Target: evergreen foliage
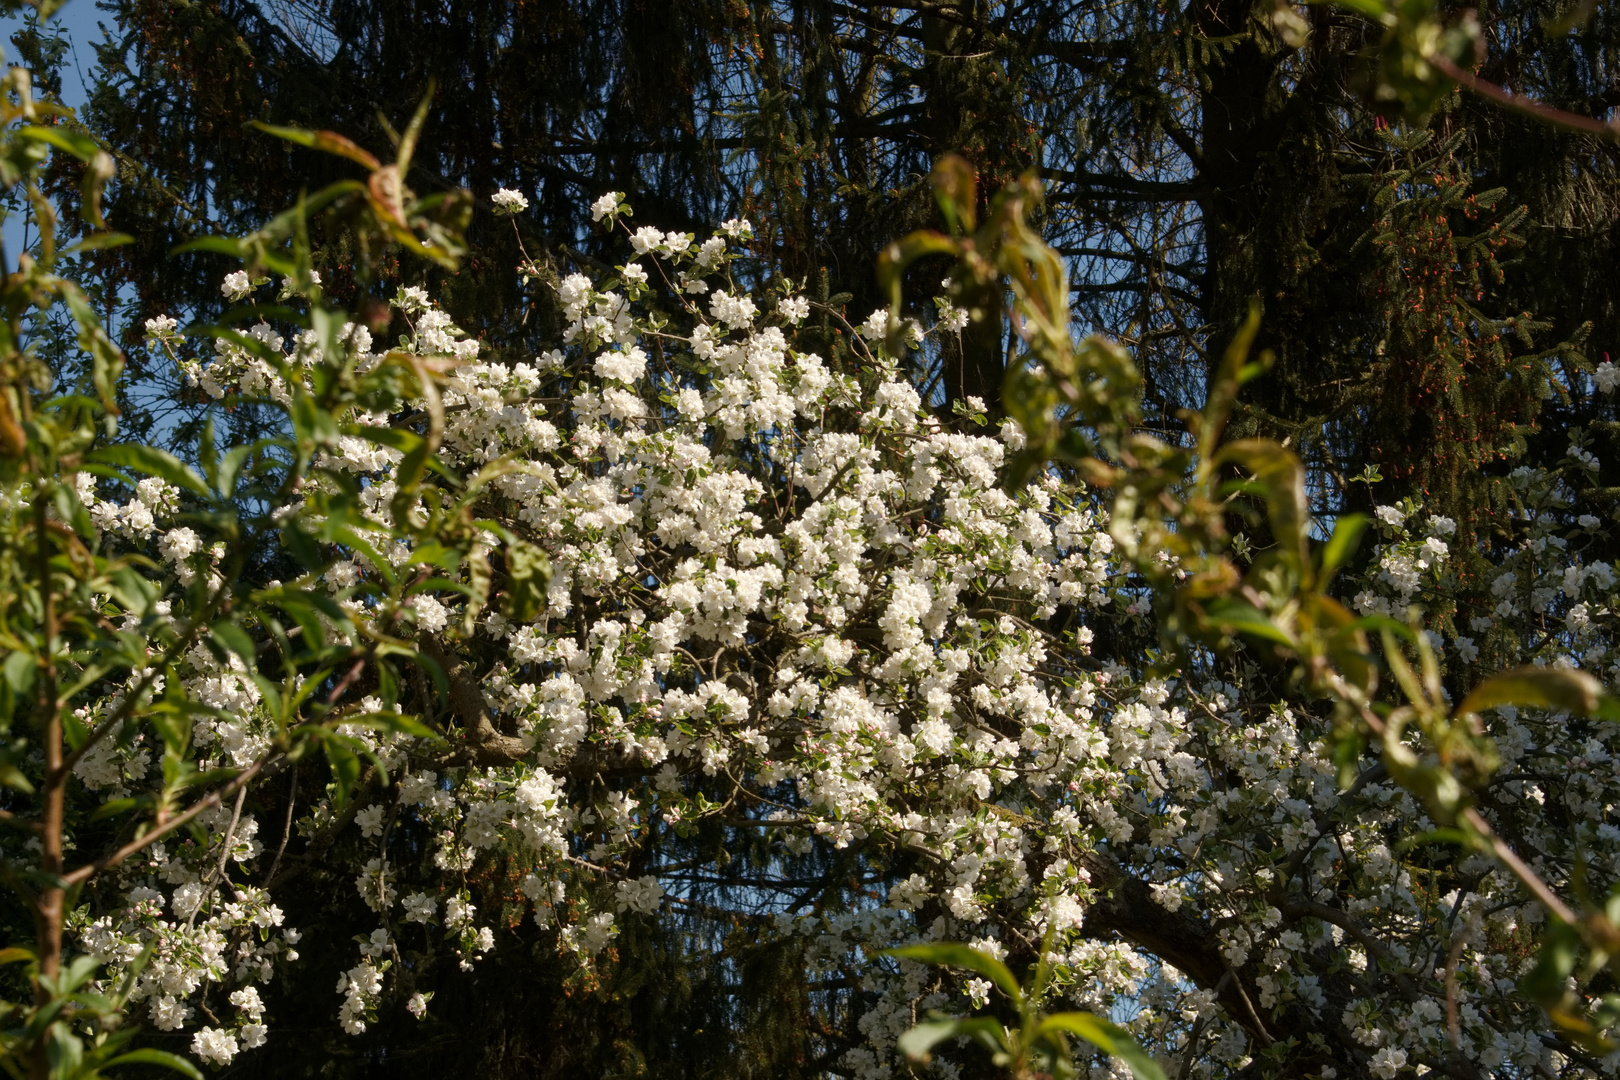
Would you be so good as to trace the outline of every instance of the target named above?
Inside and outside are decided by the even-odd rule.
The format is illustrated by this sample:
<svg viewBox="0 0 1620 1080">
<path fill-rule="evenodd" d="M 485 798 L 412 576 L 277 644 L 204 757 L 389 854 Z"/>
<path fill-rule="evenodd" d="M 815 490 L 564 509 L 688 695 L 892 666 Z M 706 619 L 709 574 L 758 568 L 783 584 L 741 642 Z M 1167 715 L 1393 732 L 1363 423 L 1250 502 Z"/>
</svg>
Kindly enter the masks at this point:
<svg viewBox="0 0 1620 1080">
<path fill-rule="evenodd" d="M 1264 313 L 1258 346 L 1275 354 L 1273 371 L 1246 395 L 1255 429 L 1311 444 L 1323 510 L 1356 505 L 1343 481 L 1371 465 L 1404 477 L 1411 436 L 1402 408 L 1368 404 L 1402 374 L 1376 351 L 1391 329 L 1426 340 L 1415 313 L 1426 310 L 1436 332 L 1450 320 L 1437 301 L 1361 241 L 1390 227 L 1378 195 L 1415 165 L 1384 140 L 1385 119 L 1366 105 L 1368 25 L 1350 12 L 1318 5 L 1301 16 L 1256 0 L 1203 0 L 1189 5 L 959 2 L 871 7 L 815 0 L 739 5 L 710 0 L 671 2 L 221 4 L 121 2 L 87 119 L 127 165 L 111 205 L 138 241 L 101 257 L 107 280 L 140 281 L 136 314 L 217 306 L 211 262 L 166 255 L 176 243 L 211 230 L 242 231 L 334 174 L 318 154 L 276 147 L 244 126 L 248 119 L 336 130 L 376 147 L 387 139 L 382 121 L 437 86 L 416 171 L 419 186 L 514 187 L 533 193 L 538 214 L 525 246 L 560 273 L 595 256 L 583 205 L 600 190 L 625 190 L 658 221 L 686 225 L 744 211 L 759 225 L 757 247 L 781 273 L 863 310 L 878 299 L 869 267 L 888 242 L 936 219 L 922 179 L 944 152 L 965 153 L 991 192 L 1032 164 L 1049 180 L 1047 237 L 1071 259 L 1079 323 L 1107 329 L 1138 348 L 1151 422 L 1174 430 L 1179 409 L 1201 402 L 1210 367 L 1259 299 Z M 1501 191 L 1475 228 L 1511 232 L 1524 244 L 1467 295 L 1482 336 L 1512 320 L 1523 356 L 1560 357 L 1570 371 L 1590 370 L 1581 342 L 1615 339 L 1615 163 L 1599 142 L 1453 95 L 1438 102 L 1427 164 L 1480 191 Z M 1481 9 L 1488 77 L 1507 77 L 1516 92 L 1601 115 L 1614 50 L 1615 16 L 1603 9 L 1567 34 L 1549 32 L 1556 5 L 1515 0 Z M 507 270 L 521 259 L 507 233 L 481 215 L 468 233 L 474 254 L 453 279 L 434 282 L 457 318 L 475 332 L 538 341 L 556 322 L 518 299 Z M 952 402 L 971 395 L 995 402 L 1008 342 L 993 322 L 978 325 L 921 380 Z M 1471 435 L 1433 444 L 1449 458 L 1411 474 L 1435 509 L 1470 522 L 1485 508 Z M 353 257 L 335 235 L 317 260 L 340 278 Z M 1556 443 L 1583 410 L 1550 415 Z M 1416 401 L 1421 385 L 1401 385 L 1394 398 Z M 941 267 L 923 263 L 913 286 Z"/>
</svg>

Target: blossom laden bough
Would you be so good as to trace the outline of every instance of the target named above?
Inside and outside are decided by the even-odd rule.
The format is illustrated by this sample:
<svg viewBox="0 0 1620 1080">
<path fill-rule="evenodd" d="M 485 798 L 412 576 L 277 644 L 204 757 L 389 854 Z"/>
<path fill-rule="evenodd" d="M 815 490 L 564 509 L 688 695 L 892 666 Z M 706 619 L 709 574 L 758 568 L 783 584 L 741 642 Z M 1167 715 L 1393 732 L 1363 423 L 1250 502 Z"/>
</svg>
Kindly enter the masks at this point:
<svg viewBox="0 0 1620 1080">
<path fill-rule="evenodd" d="M 63 481 L 91 545 L 125 555 L 142 585 L 107 586 L 97 609 L 145 652 L 74 705 L 81 729 L 105 733 L 72 763 L 79 796 L 95 804 L 151 792 L 177 753 L 195 770 L 283 775 L 287 732 L 320 727 L 334 786 L 300 809 L 292 853 L 341 851 L 347 900 L 364 923 L 335 979 L 334 1024 L 359 1037 L 389 1009 L 422 1018 L 429 1000 L 396 961 L 403 942 L 433 940 L 465 971 L 521 934 L 539 935 L 583 977 L 612 964 L 635 922 L 696 909 L 697 870 L 668 859 L 669 840 L 707 825 L 765 835 L 766 865 L 749 898 L 764 932 L 801 948 L 813 975 L 860 970 L 834 994 L 854 1019 L 836 1047 L 839 1068 L 864 1080 L 895 1076 L 914 1016 L 993 1003 L 990 986 L 877 952 L 912 942 L 972 941 L 985 954 L 1051 961 L 1039 1006 L 1130 1014 L 1128 1033 L 1161 1060 L 1192 1059 L 1191 1076 L 1234 1075 L 1268 1052 L 1325 1076 L 1328 1067 L 1379 1076 L 1466 1058 L 1493 1069 L 1591 1068 L 1545 1041 L 1541 1013 L 1508 991 L 1524 963 L 1502 943 L 1542 925 L 1546 911 L 1498 861 L 1422 841 L 1442 822 L 1372 754 L 1334 755 L 1334 718 L 1276 693 L 1263 674 L 1196 655 L 1170 672 L 1119 646 L 1148 630 L 1155 595 L 1188 575 L 1168 551 L 1132 562 L 1137 536 L 1113 496 L 1054 466 L 1008 489 L 1008 464 L 1029 439 L 1019 419 L 991 428 L 982 400 L 942 417 L 904 374 L 910 355 L 963 325 L 948 300 L 933 327 L 896 334 L 887 309 L 844 331 L 854 357 L 802 350 L 797 332 L 811 305 L 789 289 L 774 301 L 743 276 L 747 222 L 730 222 L 707 239 L 625 225 L 618 195 L 594 203 L 631 252 L 615 277 L 574 271 L 556 282 L 563 337 L 538 357 L 471 340 L 422 287 L 401 287 L 393 306 L 407 333 L 389 350 L 365 326 L 325 313 L 304 328 L 259 323 L 193 357 L 160 319 L 150 334 L 212 402 L 275 402 L 294 414 L 333 371 L 404 388 L 396 401 L 357 392 L 308 442 L 309 471 L 269 511 L 299 580 L 242 584 L 222 527 L 194 510 L 190 475 L 78 474 Z M 198 832 L 133 851 L 67 922 L 71 938 L 116 980 L 133 973 L 131 999 L 160 1030 L 188 1032 L 195 1056 L 220 1067 L 275 1039 L 264 998 L 301 940 L 272 896 L 293 880 L 261 819 L 274 789 L 246 783 L 197 813 Z M 1521 476 L 1525 543 L 1503 562 L 1496 605 L 1463 637 L 1446 609 L 1457 524 L 1411 503 L 1379 509 L 1379 543 L 1366 573 L 1342 586 L 1364 613 L 1403 619 L 1424 604 L 1434 615 L 1410 650 L 1503 666 L 1543 636 L 1560 650 L 1550 664 L 1614 679 L 1612 568 L 1581 556 L 1581 533 L 1547 477 Z M 1538 853 L 1560 891 L 1582 872 L 1620 875 L 1618 730 L 1611 721 L 1503 705 L 1478 716 L 1513 772 L 1490 815 Z M 786 868 L 809 853 L 857 852 L 882 883 L 820 913 L 795 904 Z M 232 589 L 252 619 L 205 640 L 206 614 Z M 163 704 L 180 699 L 197 717 L 184 747 L 163 737 Z M 493 866 L 518 866 L 506 897 L 488 888 Z M 1585 823 L 1571 836 L 1549 806 Z M 1288 1029 L 1317 1035 L 1278 1050 Z"/>
</svg>

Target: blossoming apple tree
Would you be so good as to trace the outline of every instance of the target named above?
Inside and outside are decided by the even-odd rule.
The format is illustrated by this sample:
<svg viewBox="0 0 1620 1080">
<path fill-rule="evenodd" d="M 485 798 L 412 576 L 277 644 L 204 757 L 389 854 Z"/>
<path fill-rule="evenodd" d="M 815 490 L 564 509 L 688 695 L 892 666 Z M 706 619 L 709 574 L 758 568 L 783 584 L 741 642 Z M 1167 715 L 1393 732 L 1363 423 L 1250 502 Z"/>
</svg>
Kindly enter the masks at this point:
<svg viewBox="0 0 1620 1080">
<path fill-rule="evenodd" d="M 390 165 L 330 133 L 279 133 L 354 160 L 369 179 L 334 185 L 251 237 L 212 244 L 244 262 L 222 285 L 242 316 L 222 328 L 149 321 L 148 340 L 212 403 L 279 414 L 283 435 L 228 448 L 206 435 L 193 462 L 112 436 L 114 353 L 82 312 L 102 399 L 78 396 L 27 361 L 19 313 L 47 284 L 43 262 L 7 284 L 9 300 L 0 540 L 5 869 L 36 938 L 5 953 L 34 999 L 5 1005 L 7 1068 L 63 1078 L 132 1061 L 196 1067 L 141 1044 L 139 1032 L 183 1033 L 194 1061 L 220 1067 L 277 1039 L 264 988 L 303 960 L 282 904 L 309 863 L 352 851 L 352 904 L 374 924 L 336 971 L 330 1023 L 358 1037 L 385 1012 L 428 1014 L 427 955 L 469 970 L 518 934 L 539 934 L 589 982 L 628 923 L 706 907 L 671 844 L 708 826 L 759 839 L 783 866 L 811 851 L 852 852 L 880 886 L 810 905 L 787 874 L 749 885 L 756 932 L 799 941 L 813 970 L 847 975 L 812 1003 L 828 1017 L 828 1073 L 877 1080 L 914 1068 L 950 1077 L 982 1066 L 980 1051 L 944 1036 L 985 1036 L 1018 1069 L 1036 1060 L 988 1017 L 1082 1016 L 1043 1029 L 1045 1069 L 1195 1077 L 1602 1076 L 1619 1066 L 1608 956 L 1616 951 L 1620 715 L 1600 684 L 1614 678 L 1614 569 L 1583 554 L 1597 527 L 1554 471 L 1515 473 L 1519 507 L 1488 611 L 1462 612 L 1448 570 L 1455 525 L 1410 502 L 1379 511 L 1368 559 L 1352 561 L 1358 520 L 1313 535 L 1298 463 L 1283 448 L 1220 438 L 1238 384 L 1261 369 L 1235 349 L 1182 447 L 1157 442 L 1133 427 L 1134 369 L 1119 346 L 1071 338 L 1062 266 L 1025 224 L 1034 186 L 1015 188 L 981 225 L 963 167 L 938 174 L 952 234 L 914 236 L 890 255 L 889 276 L 919 254 L 949 254 L 955 266 L 928 326 L 886 309 L 852 325 L 758 263 L 740 218 L 704 238 L 639 225 L 619 194 L 603 195 L 592 215 L 622 237 L 622 264 L 557 273 L 533 260 L 518 270 L 562 305 L 567 330 L 536 356 L 469 339 L 421 287 L 391 297 L 398 339 L 329 305 L 302 233 L 311 214 L 340 215 L 371 239 L 449 263 L 464 208 L 452 198 L 417 200 L 402 184 L 413 134 Z M 910 358 L 1002 297 L 1008 288 L 1030 358 L 1009 381 L 1004 424 L 974 399 L 937 410 L 905 376 Z M 1242 557 L 1227 540 L 1230 520 L 1249 514 L 1269 546 Z M 830 356 L 797 345 L 812 318 L 843 332 Z M 283 792 L 309 769 L 325 777 L 324 796 L 300 806 Z M 53 139 L 13 126 L 10 154 Z M 1070 1034 L 1119 1056 L 1071 1057 Z M 500 191 L 496 212 L 524 213 L 522 194 Z M 1576 392 L 1612 392 L 1612 370 Z"/>
</svg>

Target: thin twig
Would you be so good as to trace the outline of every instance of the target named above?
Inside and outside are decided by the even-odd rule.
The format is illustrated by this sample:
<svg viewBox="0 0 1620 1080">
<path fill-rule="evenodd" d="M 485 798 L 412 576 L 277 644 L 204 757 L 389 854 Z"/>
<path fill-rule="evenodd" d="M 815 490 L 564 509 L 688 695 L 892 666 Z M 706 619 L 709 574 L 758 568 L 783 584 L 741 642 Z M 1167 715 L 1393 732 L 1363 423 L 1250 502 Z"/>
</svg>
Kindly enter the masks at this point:
<svg viewBox="0 0 1620 1080">
<path fill-rule="evenodd" d="M 1194 1054 L 1198 1042 L 1201 1037 L 1209 1016 L 1213 1014 L 1212 1009 L 1210 1013 L 1200 1013 L 1183 1049 L 1181 1067 L 1178 1072 L 1178 1080 L 1189 1080 L 1194 1061 Z M 1214 998 L 1217 1002 L 1221 994 L 1232 979 L 1231 969 L 1227 968 L 1213 989 Z"/>
<path fill-rule="evenodd" d="M 1513 93 L 1458 66 L 1445 55 L 1437 53 L 1426 58 L 1439 71 L 1465 88 L 1483 97 L 1547 123 L 1614 141 L 1620 141 L 1620 123 L 1609 122 L 1559 109 Z"/>
<path fill-rule="evenodd" d="M 1464 811 L 1461 816 L 1480 836 L 1488 842 L 1495 857 L 1515 875 L 1525 886 L 1557 919 L 1573 927 L 1580 925 L 1580 920 L 1574 911 L 1557 896 L 1532 868 L 1528 866 L 1496 832 L 1476 809 L 1471 808 Z"/>
<path fill-rule="evenodd" d="M 125 859 L 188 823 L 205 810 L 220 805 L 224 798 L 242 788 L 265 767 L 266 759 L 261 759 L 246 769 L 226 785 L 205 797 L 183 812 L 94 862 L 85 865 L 64 876 L 64 885 L 70 888 L 81 884 L 103 870 L 121 863 Z"/>
<path fill-rule="evenodd" d="M 234 840 L 234 834 L 239 824 L 246 793 L 246 785 L 238 790 L 231 820 L 225 835 L 216 869 L 216 879 L 223 877 L 229 857 L 231 846 Z"/>
<path fill-rule="evenodd" d="M 1268 1032 L 1255 1006 L 1246 991 L 1240 979 L 1234 977 L 1232 983 L 1254 1026 L 1254 1030 L 1268 1047 L 1276 1041 Z M 1227 975 L 1233 975 L 1232 969 L 1229 965 L 1226 970 Z"/>
<path fill-rule="evenodd" d="M 294 813 L 294 807 L 298 782 L 296 764 L 291 771 L 291 780 L 283 829 L 279 845 L 268 874 L 265 880 L 274 880 L 290 838 L 290 834 Z"/>
<path fill-rule="evenodd" d="M 247 789 L 245 784 L 238 790 L 231 819 L 222 841 L 219 858 L 216 865 L 203 883 L 203 890 L 196 905 L 188 916 L 186 925 L 188 929 L 192 926 L 210 892 L 224 877 L 226 868 L 234 838 L 234 834 L 239 824 Z"/>
<path fill-rule="evenodd" d="M 367 655 L 363 655 L 357 659 L 349 671 L 344 677 L 334 688 L 327 700 L 328 706 L 335 705 L 345 692 L 357 679 L 364 669 L 369 649 Z"/>
</svg>

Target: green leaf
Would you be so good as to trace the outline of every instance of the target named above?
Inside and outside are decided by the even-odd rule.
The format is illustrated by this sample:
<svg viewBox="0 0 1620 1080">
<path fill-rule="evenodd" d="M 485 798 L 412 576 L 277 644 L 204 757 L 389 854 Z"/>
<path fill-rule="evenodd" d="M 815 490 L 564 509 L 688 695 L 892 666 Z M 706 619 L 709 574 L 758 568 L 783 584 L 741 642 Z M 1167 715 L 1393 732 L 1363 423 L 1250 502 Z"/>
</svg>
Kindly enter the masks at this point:
<svg viewBox="0 0 1620 1080">
<path fill-rule="evenodd" d="M 517 622 L 527 622 L 544 608 L 551 572 L 549 557 L 543 549 L 523 541 L 518 541 L 507 546 L 504 551 L 510 585 L 506 614 Z"/>
<path fill-rule="evenodd" d="M 1292 649 L 1298 646 L 1297 641 L 1263 612 L 1246 602 L 1217 597 L 1208 603 L 1206 610 L 1209 620 L 1219 626 L 1223 632 L 1241 634 L 1270 641 Z"/>
<path fill-rule="evenodd" d="M 73 959 L 69 967 L 63 975 L 65 981 L 64 985 L 71 990 L 76 990 L 90 980 L 101 966 L 101 962 L 93 955 L 83 955 Z"/>
<path fill-rule="evenodd" d="M 319 573 L 326 569 L 327 561 L 319 544 L 303 527 L 299 519 L 295 517 L 289 520 L 280 533 L 281 543 L 295 560 L 306 570 Z"/>
<path fill-rule="evenodd" d="M 220 645 L 241 658 L 250 673 L 255 669 L 256 646 L 252 639 L 240 626 L 233 622 L 223 620 L 211 626 L 211 632 Z"/>
<path fill-rule="evenodd" d="M 1355 11 L 1380 25 L 1387 25 L 1393 17 L 1385 5 L 1378 0 L 1336 0 L 1339 6 Z"/>
<path fill-rule="evenodd" d="M 27 777 L 16 765 L 18 757 L 13 748 L 0 748 L 0 785 L 24 792 L 31 795 L 35 789 Z"/>
<path fill-rule="evenodd" d="M 116 402 L 116 382 L 123 369 L 123 355 L 112 342 L 99 322 L 96 312 L 83 292 L 70 282 L 63 282 L 60 286 L 62 300 L 72 315 L 79 329 L 78 345 L 91 358 L 91 375 L 103 408 L 109 414 L 116 416 L 119 412 Z"/>
<path fill-rule="evenodd" d="M 417 486 L 428 466 L 434 447 L 430 441 L 424 441 L 404 456 L 394 471 L 398 489 L 391 506 L 396 521 L 410 521 L 409 509 L 415 498 Z"/>
<path fill-rule="evenodd" d="M 363 557 L 369 565 L 369 569 L 391 588 L 397 583 L 397 576 L 392 565 L 373 544 L 371 536 L 346 524 L 328 528 L 333 541 L 348 547 Z"/>
<path fill-rule="evenodd" d="M 134 237 L 128 234 L 119 232 L 104 232 L 88 236 L 63 251 L 65 255 L 104 250 L 125 245 L 133 242 Z"/>
<path fill-rule="evenodd" d="M 216 434 L 212 416 L 205 419 L 203 430 L 198 441 L 198 449 L 199 463 L 202 467 L 204 478 L 214 489 L 218 489 L 218 448 Z"/>
<path fill-rule="evenodd" d="M 1163 1071 L 1124 1029 L 1087 1012 L 1064 1012 L 1047 1016 L 1036 1030 L 1037 1038 L 1059 1031 L 1080 1037 L 1107 1053 L 1124 1061 L 1138 1080 L 1167 1080 Z"/>
<path fill-rule="evenodd" d="M 431 565 L 453 573 L 461 564 L 461 553 L 437 541 L 430 541 L 411 550 L 411 566 Z M 411 592 L 419 592 L 429 588 L 442 588 L 444 579 L 433 579 L 434 585 L 423 582 L 407 591 Z"/>
<path fill-rule="evenodd" d="M 280 440 L 261 439 L 248 444 L 231 447 L 221 455 L 218 470 L 217 484 L 222 495 L 228 498 L 235 494 L 236 487 L 241 470 L 249 458 L 262 449 Z"/>
<path fill-rule="evenodd" d="M 441 736 L 416 717 L 396 712 L 384 710 L 343 717 L 342 722 L 347 725 L 356 725 L 377 729 L 404 733 L 416 738 L 440 742 Z"/>
<path fill-rule="evenodd" d="M 203 251 L 223 254 L 237 258 L 243 257 L 245 249 L 241 241 L 228 237 L 214 236 L 198 238 L 179 245 L 170 251 L 172 255 Z"/>
<path fill-rule="evenodd" d="M 1415 640 L 1415 634 L 1411 627 L 1386 615 L 1372 614 L 1359 617 L 1343 629 L 1350 630 L 1376 630 L 1381 633 L 1388 633 L 1399 639 L 1411 642 Z"/>
<path fill-rule="evenodd" d="M 344 434 L 364 439 L 396 450 L 403 454 L 408 454 L 423 444 L 425 440 L 419 435 L 409 430 L 389 428 L 373 425 L 349 425 L 344 429 Z"/>
<path fill-rule="evenodd" d="M 1302 462 L 1293 452 L 1272 441 L 1263 439 L 1243 439 L 1226 445 L 1216 456 L 1217 463 L 1233 463 L 1253 474 L 1253 478 L 1264 487 L 1267 510 L 1273 535 L 1278 540 L 1277 553 L 1295 568 L 1304 566 L 1307 545 L 1308 503 L 1305 490 L 1305 472 Z"/>
<path fill-rule="evenodd" d="M 1519 988 L 1524 994 L 1534 1000 L 1545 1003 L 1560 1002 L 1566 991 L 1566 981 L 1578 966 L 1580 955 L 1580 939 L 1577 931 L 1566 924 L 1555 922 L 1550 926 L 1534 967 L 1520 979 Z"/>
<path fill-rule="evenodd" d="M 128 813 L 136 808 L 150 803 L 151 799 L 121 798 L 111 800 L 103 804 L 90 815 L 89 821 L 98 821 Z"/>
<path fill-rule="evenodd" d="M 959 1033 L 959 1021 L 952 1020 L 919 1023 L 901 1035 L 897 1043 L 898 1049 L 910 1059 L 924 1061 L 928 1059 L 930 1050 L 938 1043 L 954 1037 Z"/>
<path fill-rule="evenodd" d="M 5 680 L 19 696 L 28 694 L 33 686 L 38 667 L 38 659 L 31 653 L 19 650 L 12 653 L 4 660 L 3 671 Z"/>
<path fill-rule="evenodd" d="M 112 156 L 103 151 L 93 155 L 86 164 L 80 183 L 81 202 L 80 217 L 94 228 L 104 230 L 108 227 L 103 215 L 102 200 L 106 183 L 117 175 L 117 168 Z M 85 242 L 94 245 L 98 237 L 90 235 Z"/>
<path fill-rule="evenodd" d="M 308 733 L 320 741 L 332 771 L 334 787 L 334 804 L 339 810 L 348 804 L 351 794 L 359 782 L 361 770 L 356 748 L 364 749 L 364 745 L 352 738 L 318 728 L 311 728 Z"/>
<path fill-rule="evenodd" d="M 953 232 L 970 232 L 977 227 L 977 175 L 973 165 L 959 154 L 946 154 L 934 167 L 930 175 L 930 183 L 942 212 Z"/>
<path fill-rule="evenodd" d="M 898 303 L 903 272 L 910 264 L 920 258 L 932 255 L 957 255 L 958 243 L 947 236 L 930 230 L 919 230 L 889 245 L 879 257 L 877 271 L 880 285 L 890 292 L 892 302 Z"/>
<path fill-rule="evenodd" d="M 1468 694 L 1456 709 L 1458 715 L 1477 713 L 1499 705 L 1539 707 L 1568 711 L 1583 715 L 1599 712 L 1606 702 L 1601 683 L 1584 671 L 1531 667 L 1522 667 L 1488 678 Z"/>
<path fill-rule="evenodd" d="M 85 721 L 76 713 L 63 712 L 62 719 L 65 738 L 70 750 L 77 751 L 87 739 L 89 730 Z"/>
<path fill-rule="evenodd" d="M 1365 515 L 1351 513 L 1341 516 L 1335 523 L 1333 533 L 1322 552 L 1320 568 L 1321 578 L 1325 582 L 1353 553 L 1368 521 Z"/>
<path fill-rule="evenodd" d="M 1428 845 L 1454 845 L 1465 848 L 1472 846 L 1475 838 L 1464 830 L 1455 828 L 1438 828 L 1405 837 L 1394 846 L 1396 853 L 1403 853 Z"/>
<path fill-rule="evenodd" d="M 344 348 L 341 337 L 345 320 L 344 313 L 316 306 L 310 313 L 310 320 L 325 364 L 328 369 L 339 364 L 341 359 L 351 352 Z M 346 371 L 352 362 L 352 354 L 342 365 Z"/>
<path fill-rule="evenodd" d="M 250 121 L 250 125 L 270 135 L 307 147 L 323 151 L 347 158 L 371 170 L 377 170 L 381 164 L 376 157 L 358 146 L 346 137 L 331 131 L 316 131 L 272 125 L 257 121 Z"/>
<path fill-rule="evenodd" d="M 279 687 L 271 680 L 261 674 L 254 672 L 250 677 L 259 690 L 264 700 L 266 708 L 272 717 L 281 722 L 286 719 L 284 701 Z"/>
<path fill-rule="evenodd" d="M 203 1074 L 188 1060 L 175 1054 L 155 1049 L 145 1048 L 125 1053 L 105 1063 L 102 1068 L 107 1069 L 126 1064 L 148 1064 L 161 1066 L 182 1074 L 194 1080 L 203 1080 Z"/>
<path fill-rule="evenodd" d="M 926 1062 L 932 1048 L 942 1041 L 957 1037 L 970 1037 L 992 1051 L 1005 1048 L 1007 1041 L 1005 1029 L 1002 1025 L 987 1017 L 927 1021 L 916 1025 L 900 1036 L 896 1045 L 909 1059 Z"/>
<path fill-rule="evenodd" d="M 121 444 L 97 449 L 86 455 L 86 461 L 126 468 L 146 475 L 158 477 L 176 486 L 206 498 L 211 494 L 208 487 L 195 472 L 173 455 L 154 447 L 129 444 Z"/>
<path fill-rule="evenodd" d="M 1240 386 L 1265 370 L 1266 364 L 1248 363 L 1248 356 L 1260 326 L 1261 308 L 1257 298 L 1251 298 L 1249 315 L 1227 346 L 1216 377 L 1212 382 L 1202 414 L 1197 417 L 1198 454 L 1207 460 L 1212 459 L 1228 424 Z"/>
<path fill-rule="evenodd" d="M 330 622 L 341 631 L 348 632 L 352 627 L 350 616 L 331 596 L 320 590 L 304 590 L 297 594 L 309 604 L 325 615 Z"/>
<path fill-rule="evenodd" d="M 83 1062 L 84 1044 L 67 1023 L 52 1023 L 46 1033 L 47 1057 L 50 1062 L 53 1077 L 70 1077 L 79 1073 Z"/>
<path fill-rule="evenodd" d="M 1021 1007 L 1023 996 L 1017 980 L 1003 963 L 987 952 L 956 943 L 913 945 L 887 950 L 880 954 L 919 961 L 924 963 L 965 968 L 987 977 L 1010 998 L 1015 1005 Z"/>
<path fill-rule="evenodd" d="M 325 636 L 325 628 L 313 605 L 307 602 L 305 593 L 288 590 L 278 594 L 266 597 L 266 602 L 282 609 L 298 623 L 304 634 L 303 648 L 315 652 L 324 646 Z"/>
<path fill-rule="evenodd" d="M 46 143 L 67 152 L 84 161 L 91 161 L 100 150 L 95 140 L 87 135 L 61 127 L 28 126 L 15 130 L 14 135 L 19 138 Z"/>
</svg>

